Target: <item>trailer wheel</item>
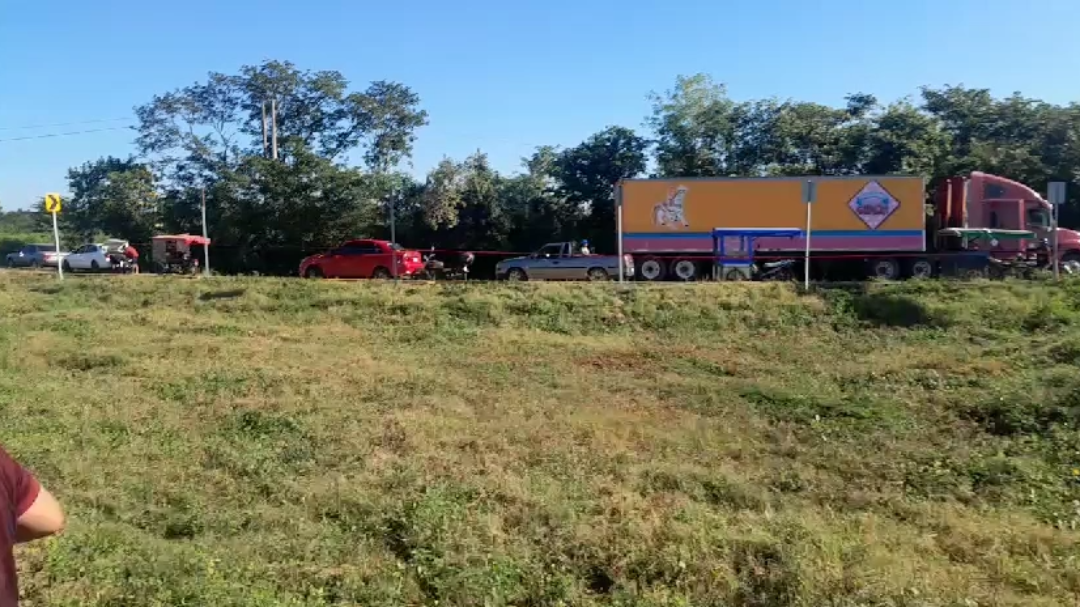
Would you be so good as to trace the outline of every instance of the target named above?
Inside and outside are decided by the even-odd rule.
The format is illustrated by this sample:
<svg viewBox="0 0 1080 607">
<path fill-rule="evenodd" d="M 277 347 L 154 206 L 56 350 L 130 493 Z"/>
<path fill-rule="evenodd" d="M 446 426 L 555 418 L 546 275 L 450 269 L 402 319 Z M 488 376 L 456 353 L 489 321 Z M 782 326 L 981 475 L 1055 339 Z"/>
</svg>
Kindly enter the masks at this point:
<svg viewBox="0 0 1080 607">
<path fill-rule="evenodd" d="M 918 279 L 923 279 L 932 278 L 934 271 L 933 265 L 929 260 L 921 259 L 917 259 L 911 263 L 909 270 L 909 276 Z"/>
<path fill-rule="evenodd" d="M 724 277 L 726 281 L 742 281 L 746 279 L 744 272 L 738 268 L 731 268 L 726 272 Z"/>
<path fill-rule="evenodd" d="M 884 280 L 896 280 L 900 274 L 900 270 L 898 262 L 894 259 L 878 259 L 871 262 L 871 277 Z"/>
<path fill-rule="evenodd" d="M 662 260 L 655 258 L 648 258 L 643 261 L 640 266 L 638 271 L 641 278 L 647 281 L 658 281 L 663 279 L 665 274 L 665 268 Z"/>
<path fill-rule="evenodd" d="M 691 260 L 685 259 L 681 259 L 674 262 L 672 269 L 676 277 L 683 281 L 693 281 L 697 277 L 698 271 L 697 265 Z"/>
</svg>

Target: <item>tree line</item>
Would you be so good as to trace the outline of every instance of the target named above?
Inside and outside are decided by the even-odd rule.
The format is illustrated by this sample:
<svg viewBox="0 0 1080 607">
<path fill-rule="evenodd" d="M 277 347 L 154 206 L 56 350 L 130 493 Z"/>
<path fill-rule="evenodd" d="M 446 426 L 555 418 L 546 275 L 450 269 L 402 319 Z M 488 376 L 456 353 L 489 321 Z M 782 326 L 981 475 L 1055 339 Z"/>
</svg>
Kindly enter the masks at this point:
<svg viewBox="0 0 1080 607">
<path fill-rule="evenodd" d="M 1016 94 L 998 99 L 987 90 L 960 86 L 924 87 L 910 98 L 886 103 L 867 93 L 848 94 L 842 107 L 787 99 L 732 100 L 725 87 L 705 75 L 679 76 L 670 90 L 650 94 L 651 111 L 640 127 L 609 125 L 573 147 L 541 146 L 523 160 L 520 172 L 507 175 L 494 170 L 483 151 L 462 159 L 444 159 L 419 180 L 399 168 L 411 155 L 417 131 L 430 120 L 417 95 L 405 84 L 377 80 L 358 90 L 338 71 L 304 71 L 289 62 L 269 61 L 228 74 L 213 73 L 203 82 L 161 94 L 136 109 L 138 154 L 129 158 L 103 157 L 68 170 L 70 193 L 62 217 L 65 233 L 85 238 L 102 233 L 141 242 L 160 232 L 201 232 L 201 201 L 204 194 L 219 270 L 292 272 L 301 256 L 353 237 L 389 237 L 389 204 L 394 205 L 397 241 L 409 247 L 481 250 L 524 251 L 550 240 L 589 238 L 601 252 L 615 249 L 613 187 L 620 178 L 644 176 L 736 176 L 914 174 L 927 177 L 931 185 L 947 176 L 980 170 L 1013 178 L 1044 192 L 1048 181 L 1068 181 L 1070 202 L 1062 211 L 1063 225 L 1080 223 L 1076 202 L 1080 189 L 1080 104 L 1056 105 Z M 276 108 L 277 160 L 265 146 L 263 110 L 271 100 Z"/>
</svg>

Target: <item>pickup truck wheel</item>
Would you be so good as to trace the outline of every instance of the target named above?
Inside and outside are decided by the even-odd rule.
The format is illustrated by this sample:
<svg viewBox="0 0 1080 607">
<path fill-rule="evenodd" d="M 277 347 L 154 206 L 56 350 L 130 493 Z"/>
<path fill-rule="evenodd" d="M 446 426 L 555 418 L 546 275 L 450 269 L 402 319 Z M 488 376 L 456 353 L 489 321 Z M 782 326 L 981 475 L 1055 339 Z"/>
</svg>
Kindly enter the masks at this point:
<svg viewBox="0 0 1080 607">
<path fill-rule="evenodd" d="M 514 268 L 508 271 L 507 278 L 508 281 L 524 281 L 529 280 L 524 270 L 518 268 Z"/>
<path fill-rule="evenodd" d="M 673 265 L 673 272 L 677 278 L 683 281 L 691 281 L 695 279 L 697 275 L 697 266 L 692 260 L 684 259 L 679 259 Z"/>
<path fill-rule="evenodd" d="M 373 278 L 383 280 L 388 279 L 392 277 L 390 272 L 387 268 L 381 267 L 377 267 L 374 271 L 372 275 Z"/>
<path fill-rule="evenodd" d="M 665 272 L 664 264 L 661 259 L 653 258 L 648 258 L 643 261 L 638 269 L 640 277 L 647 281 L 655 281 L 662 280 Z"/>
<path fill-rule="evenodd" d="M 596 267 L 597 268 L 592 268 L 587 271 L 587 276 L 588 280 L 593 281 L 606 281 L 610 278 L 606 270 L 602 268 Z"/>
</svg>

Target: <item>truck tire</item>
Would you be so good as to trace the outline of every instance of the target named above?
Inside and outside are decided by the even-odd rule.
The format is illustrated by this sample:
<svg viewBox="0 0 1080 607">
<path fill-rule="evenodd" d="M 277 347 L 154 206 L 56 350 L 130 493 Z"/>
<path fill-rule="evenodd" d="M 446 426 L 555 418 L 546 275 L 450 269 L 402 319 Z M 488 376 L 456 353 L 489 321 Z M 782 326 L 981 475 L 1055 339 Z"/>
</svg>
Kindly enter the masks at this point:
<svg viewBox="0 0 1080 607">
<path fill-rule="evenodd" d="M 664 260 L 657 258 L 646 258 L 638 267 L 638 274 L 640 278 L 646 281 L 660 281 L 665 277 L 666 271 Z"/>
<path fill-rule="evenodd" d="M 934 268 L 931 261 L 924 259 L 915 259 L 910 264 L 908 270 L 908 276 L 917 279 L 925 279 L 932 278 L 934 273 Z"/>
<path fill-rule="evenodd" d="M 511 268 L 507 274 L 507 281 L 527 281 L 528 279 L 527 275 L 523 269 L 517 268 Z"/>
<path fill-rule="evenodd" d="M 589 281 L 605 281 L 609 280 L 609 276 L 607 272 L 604 268 L 599 267 L 595 267 L 588 270 L 586 276 Z"/>
<path fill-rule="evenodd" d="M 871 260 L 870 266 L 870 277 L 883 280 L 897 280 L 900 276 L 900 267 L 897 260 L 889 258 Z"/>
<path fill-rule="evenodd" d="M 696 279 L 698 274 L 698 269 L 697 265 L 693 260 L 685 259 L 678 259 L 672 265 L 672 272 L 680 281 L 692 281 Z"/>
<path fill-rule="evenodd" d="M 740 269 L 736 268 L 732 268 L 727 270 L 724 276 L 725 281 L 732 281 L 737 282 L 746 280 L 746 276 Z"/>
</svg>

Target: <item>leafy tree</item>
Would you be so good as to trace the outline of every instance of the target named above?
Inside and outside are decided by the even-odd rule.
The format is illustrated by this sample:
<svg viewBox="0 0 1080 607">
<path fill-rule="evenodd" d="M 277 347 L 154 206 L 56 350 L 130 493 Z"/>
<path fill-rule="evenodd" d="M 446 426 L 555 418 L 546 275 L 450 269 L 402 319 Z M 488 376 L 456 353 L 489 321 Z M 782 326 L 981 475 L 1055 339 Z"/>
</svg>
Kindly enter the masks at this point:
<svg viewBox="0 0 1080 607">
<path fill-rule="evenodd" d="M 88 240 L 98 233 L 129 239 L 134 242 L 147 242 L 161 222 L 159 199 L 153 174 L 148 167 L 132 158 L 124 159 L 105 157 L 69 170 L 68 177 L 72 197 L 66 201 L 64 211 L 61 215 L 66 230 Z"/>
</svg>

